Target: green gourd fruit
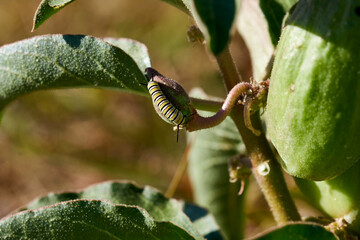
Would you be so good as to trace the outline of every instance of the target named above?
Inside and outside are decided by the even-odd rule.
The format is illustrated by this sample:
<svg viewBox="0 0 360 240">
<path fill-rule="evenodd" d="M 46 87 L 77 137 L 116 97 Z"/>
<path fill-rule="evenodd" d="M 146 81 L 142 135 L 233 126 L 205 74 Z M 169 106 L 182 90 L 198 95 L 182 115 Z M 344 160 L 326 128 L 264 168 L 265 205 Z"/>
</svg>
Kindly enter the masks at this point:
<svg viewBox="0 0 360 240">
<path fill-rule="evenodd" d="M 349 224 L 350 228 L 360 234 L 360 161 L 359 161 L 342 174 L 333 179 L 324 181 L 312 181 L 301 179 L 295 179 L 296 184 L 308 199 L 310 203 L 327 215 L 338 220 L 342 218 Z"/>
<path fill-rule="evenodd" d="M 282 167 L 290 174 L 300 178 L 320 181 L 332 178 L 339 175 L 355 163 L 360 157 L 360 0 L 300 0 L 290 16 L 287 20 L 277 47 L 270 83 L 267 107 L 266 120 L 269 137 L 280 155 Z"/>
</svg>

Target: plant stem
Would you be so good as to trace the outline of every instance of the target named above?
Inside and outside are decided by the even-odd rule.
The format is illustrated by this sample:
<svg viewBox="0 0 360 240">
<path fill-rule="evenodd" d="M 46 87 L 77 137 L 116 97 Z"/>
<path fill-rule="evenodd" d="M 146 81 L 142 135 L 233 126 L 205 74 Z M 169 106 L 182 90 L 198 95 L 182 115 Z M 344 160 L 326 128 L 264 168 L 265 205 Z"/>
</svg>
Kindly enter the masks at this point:
<svg viewBox="0 0 360 240">
<path fill-rule="evenodd" d="M 243 107 L 237 106 L 233 109 L 232 116 L 245 144 L 252 163 L 254 175 L 269 205 L 276 222 L 280 225 L 290 221 L 300 221 L 301 218 L 291 197 L 285 182 L 281 168 L 276 159 L 263 132 L 261 121 L 258 113 L 255 113 L 251 118 L 254 128 L 261 130 L 262 134 L 258 137 L 245 127 L 243 115 Z M 266 174 L 260 169 L 265 166 L 270 170 Z"/>
<path fill-rule="evenodd" d="M 225 84 L 228 91 L 229 91 L 237 84 L 241 82 L 242 82 L 241 76 L 237 70 L 237 69 L 234 64 L 234 62 L 231 56 L 229 48 L 226 48 L 218 55 L 216 57 L 217 62 Z"/>
<path fill-rule="evenodd" d="M 244 116 L 243 114 L 244 110 L 243 106 L 236 105 L 233 109 L 231 116 L 235 123 L 241 135 L 251 160 L 255 177 L 262 191 L 276 221 L 279 225 L 291 221 L 299 221 L 301 218 L 291 197 L 283 176 L 280 166 L 277 162 L 275 157 L 263 132 L 262 126 L 259 113 L 253 114 L 251 118 L 252 123 L 255 129 L 259 129 L 263 133 L 258 136 L 254 135 L 245 125 Z M 231 89 L 242 80 L 238 73 L 228 48 L 217 57 L 218 64 L 226 85 L 228 89 Z M 263 167 L 268 168 L 265 172 Z"/>
</svg>

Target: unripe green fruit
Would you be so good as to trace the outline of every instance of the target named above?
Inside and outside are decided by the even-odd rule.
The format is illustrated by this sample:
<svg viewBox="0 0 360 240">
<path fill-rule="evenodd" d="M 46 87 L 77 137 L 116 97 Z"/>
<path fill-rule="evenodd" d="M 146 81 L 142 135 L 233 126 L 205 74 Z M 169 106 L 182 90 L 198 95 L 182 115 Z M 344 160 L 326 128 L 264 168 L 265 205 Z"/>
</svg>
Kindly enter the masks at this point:
<svg viewBox="0 0 360 240">
<path fill-rule="evenodd" d="M 302 179 L 294 179 L 299 188 L 315 207 L 321 210 L 326 214 L 334 218 L 343 218 L 350 224 L 350 228 L 360 233 L 360 160 L 357 163 L 342 174 L 333 179 L 325 181 L 320 181 L 316 182 Z"/>
<path fill-rule="evenodd" d="M 360 0 L 300 0 L 294 11 L 288 20 L 281 36 L 277 49 L 270 84 L 267 109 L 267 126 L 269 136 L 280 156 L 282 165 L 287 172 L 296 177 L 314 180 L 324 180 L 332 178 L 342 173 L 356 162 L 360 157 Z"/>
</svg>

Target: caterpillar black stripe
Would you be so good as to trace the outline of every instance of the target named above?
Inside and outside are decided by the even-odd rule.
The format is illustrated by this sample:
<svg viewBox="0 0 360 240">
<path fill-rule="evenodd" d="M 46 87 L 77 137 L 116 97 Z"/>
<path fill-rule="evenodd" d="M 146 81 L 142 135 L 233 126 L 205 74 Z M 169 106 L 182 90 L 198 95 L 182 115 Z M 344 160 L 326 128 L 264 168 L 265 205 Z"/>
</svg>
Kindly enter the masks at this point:
<svg viewBox="0 0 360 240">
<path fill-rule="evenodd" d="M 152 98 L 154 104 L 159 110 L 162 116 L 170 122 L 178 127 L 183 124 L 185 123 L 185 117 L 167 98 L 162 91 L 159 84 L 151 79 L 148 83 L 147 87 Z"/>
</svg>

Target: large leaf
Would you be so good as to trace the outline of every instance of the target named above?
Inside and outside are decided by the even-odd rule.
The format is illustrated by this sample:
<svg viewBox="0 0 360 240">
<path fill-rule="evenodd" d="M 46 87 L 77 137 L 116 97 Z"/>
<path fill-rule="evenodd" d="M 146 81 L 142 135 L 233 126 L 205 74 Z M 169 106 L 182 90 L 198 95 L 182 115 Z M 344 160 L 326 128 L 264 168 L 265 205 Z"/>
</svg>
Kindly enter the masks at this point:
<svg viewBox="0 0 360 240">
<path fill-rule="evenodd" d="M 245 148 L 233 121 L 229 118 L 215 128 L 200 131 L 189 134 L 189 141 L 191 148 L 189 155 L 189 172 L 194 191 L 196 202 L 200 205 L 206 207 L 213 214 L 223 233 L 226 239 L 242 239 L 243 235 L 244 211 L 243 212 L 244 194 L 240 196 L 238 194 L 240 188 L 239 184 L 229 183 L 228 160 L 236 155 L 245 153 Z M 205 115 L 205 113 L 200 114 Z"/>
<path fill-rule="evenodd" d="M 240 0 L 193 0 L 193 10 L 191 11 L 194 17 L 202 32 L 203 32 L 211 50 L 215 55 L 219 54 L 227 45 L 229 41 L 231 33 L 232 27 L 234 23 L 236 17 L 237 9 L 239 8 Z M 184 0 L 184 3 L 191 1 L 189 0 Z"/>
<path fill-rule="evenodd" d="M 38 239 L 36 240 L 61 239 L 68 240 L 75 239 L 143 239 L 196 239 L 183 229 L 170 222 L 159 221 L 155 220 L 144 210 L 138 207 L 122 205 L 115 205 L 107 201 L 91 200 L 76 200 L 74 201 L 64 202 L 54 205 L 36 210 L 24 211 L 7 218 L 0 221 L 0 239 Z"/>
<path fill-rule="evenodd" d="M 148 186 L 141 188 L 130 182 L 107 182 L 95 185 L 79 192 L 53 193 L 41 198 L 35 200 L 28 205 L 24 210 L 35 209 L 55 204 L 64 201 L 79 199 L 104 199 L 116 204 L 122 204 L 136 206 L 145 209 L 154 220 L 159 221 L 169 221 L 185 229 L 198 239 L 202 239 L 204 235 L 208 240 L 220 238 L 211 238 L 211 236 L 219 236 L 218 228 L 212 216 L 205 210 L 197 206 L 178 201 L 174 199 L 167 199 L 158 191 Z"/>
<path fill-rule="evenodd" d="M 125 40 L 117 44 L 130 52 L 127 52 L 113 45 L 93 37 L 81 35 L 48 35 L 33 38 L 6 45 L 0 48 L 0 110 L 11 101 L 20 96 L 34 91 L 47 89 L 85 87 L 102 88 L 109 88 L 130 91 L 142 94 L 147 93 L 146 85 L 147 81 L 143 72 L 146 65 L 151 64 L 146 49 L 143 45 L 134 41 L 130 41 Z M 128 47 L 129 41 L 132 48 Z M 141 49 L 135 51 L 132 49 Z M 137 59 L 135 61 L 132 56 Z"/>
<path fill-rule="evenodd" d="M 276 228 L 266 233 L 264 233 L 259 236 L 250 239 L 257 240 L 279 240 L 277 239 L 286 240 L 312 240 L 316 239 L 329 240 L 337 240 L 338 238 L 336 237 L 322 226 L 317 224 L 307 223 L 292 223 L 287 225 Z"/>
<path fill-rule="evenodd" d="M 34 18 L 32 32 L 36 29 L 49 18 L 54 14 L 75 0 L 42 0 L 37 9 Z"/>
</svg>

